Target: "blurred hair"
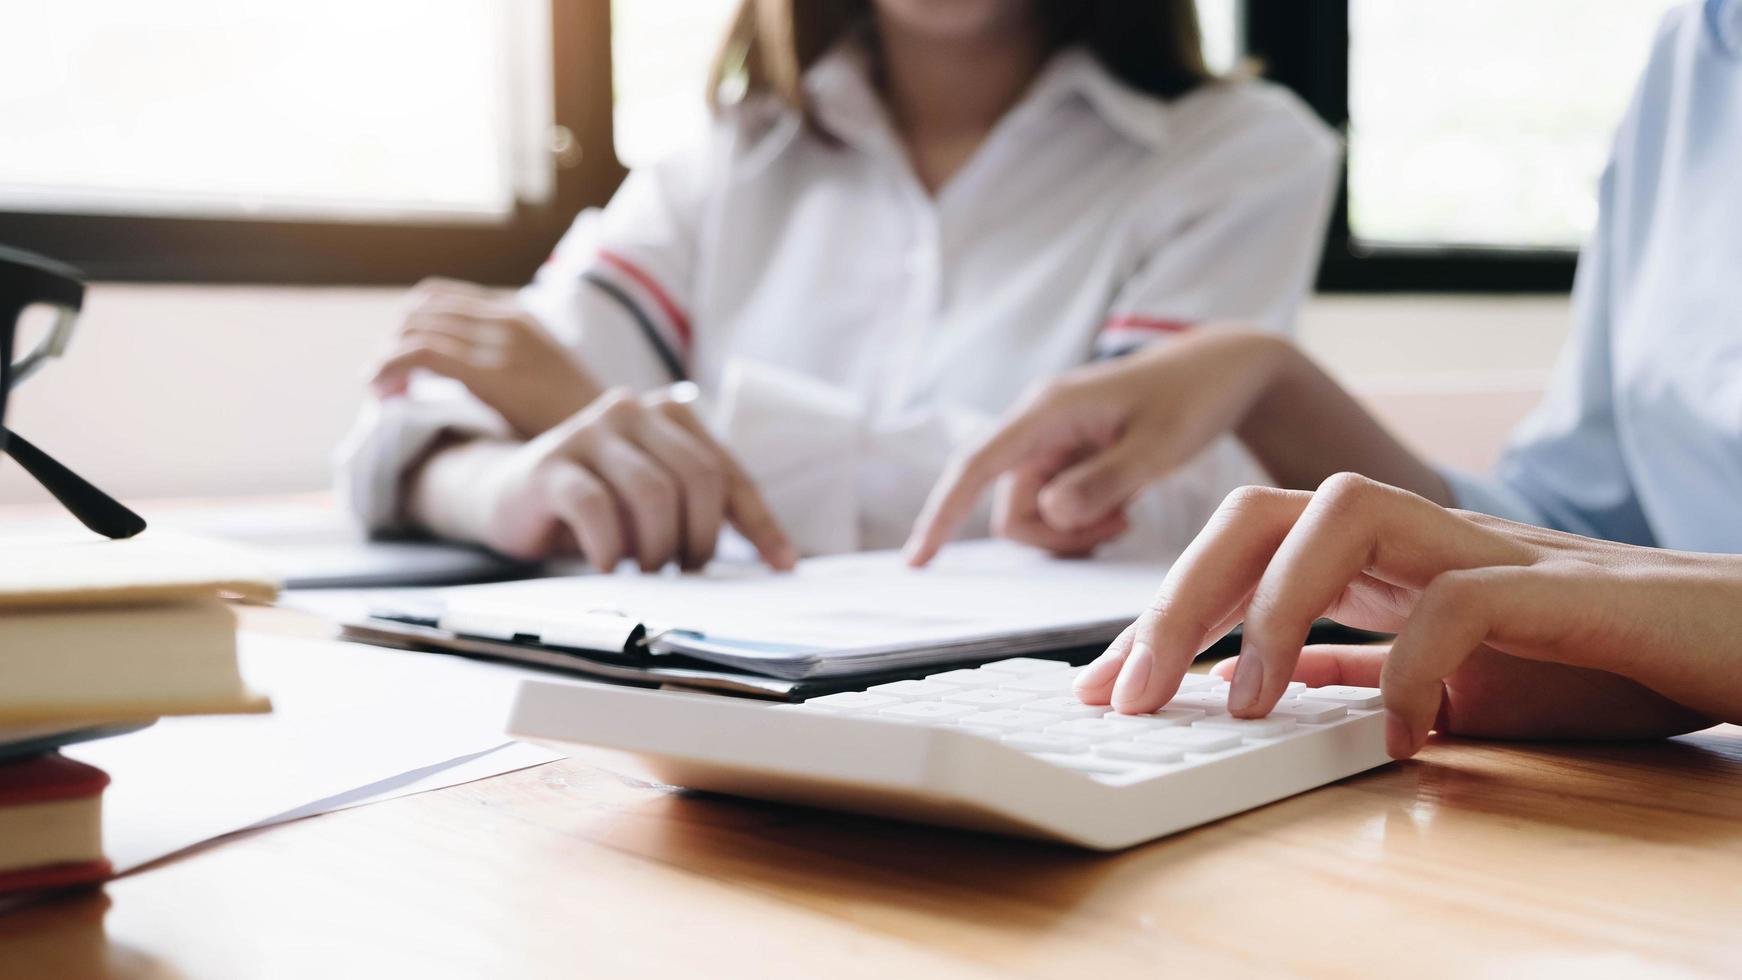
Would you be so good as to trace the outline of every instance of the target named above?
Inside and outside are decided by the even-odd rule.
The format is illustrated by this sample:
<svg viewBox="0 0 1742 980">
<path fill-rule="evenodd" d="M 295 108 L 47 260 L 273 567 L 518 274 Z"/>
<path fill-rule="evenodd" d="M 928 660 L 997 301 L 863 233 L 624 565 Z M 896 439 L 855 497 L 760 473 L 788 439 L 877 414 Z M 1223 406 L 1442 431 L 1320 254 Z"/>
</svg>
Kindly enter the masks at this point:
<svg viewBox="0 0 1742 980">
<path fill-rule="evenodd" d="M 1214 77 L 1205 64 L 1195 0 L 1034 0 L 1050 51 L 1081 44 L 1107 71 L 1129 87 L 1167 100 L 1187 93 Z M 770 95 L 811 118 L 802 87 L 803 73 L 859 25 L 871 22 L 871 0 L 742 0 L 710 72 L 709 103 L 713 108 L 751 96 Z"/>
</svg>

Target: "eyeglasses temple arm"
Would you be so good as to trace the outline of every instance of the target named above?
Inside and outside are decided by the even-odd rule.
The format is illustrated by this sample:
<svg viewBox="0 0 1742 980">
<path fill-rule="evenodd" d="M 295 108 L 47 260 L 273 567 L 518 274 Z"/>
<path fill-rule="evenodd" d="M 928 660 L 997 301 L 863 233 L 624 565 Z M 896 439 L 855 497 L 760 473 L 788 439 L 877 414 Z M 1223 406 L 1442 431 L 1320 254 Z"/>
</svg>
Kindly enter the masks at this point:
<svg viewBox="0 0 1742 980">
<path fill-rule="evenodd" d="M 114 539 L 129 538 L 143 531 L 147 525 L 143 518 L 73 472 L 15 433 L 0 426 L 0 445 L 14 458 L 82 523 L 93 532 Z"/>
</svg>

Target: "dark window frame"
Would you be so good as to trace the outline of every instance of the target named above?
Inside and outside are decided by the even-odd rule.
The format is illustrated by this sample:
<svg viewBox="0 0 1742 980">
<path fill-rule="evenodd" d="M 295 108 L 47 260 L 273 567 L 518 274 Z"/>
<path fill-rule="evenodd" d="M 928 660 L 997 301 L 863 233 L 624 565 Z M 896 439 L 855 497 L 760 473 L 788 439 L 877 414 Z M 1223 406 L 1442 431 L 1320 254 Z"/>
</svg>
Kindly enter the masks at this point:
<svg viewBox="0 0 1742 980">
<path fill-rule="evenodd" d="M 553 154 L 554 192 L 550 200 L 536 205 L 519 204 L 506 220 L 487 224 L 335 222 L 54 213 L 0 212 L 0 242 L 61 259 L 94 279 L 111 281 L 355 285 L 410 283 L 433 274 L 503 285 L 525 283 L 582 207 L 606 201 L 624 175 L 612 142 L 612 89 L 609 0 L 551 0 L 555 133 L 566 129 L 580 153 Z"/>
<path fill-rule="evenodd" d="M 1352 235 L 1348 204 L 1348 171 L 1345 165 L 1338 188 L 1317 285 L 1324 292 L 1563 293 L 1571 289 L 1577 252 L 1563 249 L 1388 246 L 1361 242 Z M 1246 52 L 1261 63 L 1266 76 L 1294 90 L 1339 133 L 1347 133 L 1349 120 L 1349 6 L 1347 0 L 1244 0 L 1242 16 Z"/>
</svg>

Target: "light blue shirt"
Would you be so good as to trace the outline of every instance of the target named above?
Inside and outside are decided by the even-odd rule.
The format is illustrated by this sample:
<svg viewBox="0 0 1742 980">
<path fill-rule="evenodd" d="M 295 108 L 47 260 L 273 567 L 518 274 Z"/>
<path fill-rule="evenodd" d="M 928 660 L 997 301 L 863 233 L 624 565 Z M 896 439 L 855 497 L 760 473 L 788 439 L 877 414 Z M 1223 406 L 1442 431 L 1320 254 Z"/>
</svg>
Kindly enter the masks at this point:
<svg viewBox="0 0 1742 980">
<path fill-rule="evenodd" d="M 1574 296 L 1574 332 L 1542 403 L 1520 427 L 1495 472 L 1486 479 L 1447 473 L 1460 507 L 1586 535 L 1681 550 L 1742 553 L 1742 0 L 1707 0 L 1669 13 L 1620 130 L 1600 186 L 1599 224 L 1581 256 Z"/>
</svg>

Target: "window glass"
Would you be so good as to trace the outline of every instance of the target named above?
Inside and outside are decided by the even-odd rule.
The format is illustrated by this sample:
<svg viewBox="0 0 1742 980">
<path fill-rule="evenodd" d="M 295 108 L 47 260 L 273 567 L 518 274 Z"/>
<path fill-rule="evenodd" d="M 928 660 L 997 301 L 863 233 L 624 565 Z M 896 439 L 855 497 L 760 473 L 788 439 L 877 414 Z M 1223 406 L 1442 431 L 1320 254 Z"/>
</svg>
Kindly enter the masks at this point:
<svg viewBox="0 0 1742 980">
<path fill-rule="evenodd" d="M 1211 69 L 1219 73 L 1228 71 L 1235 66 L 1244 54 L 1241 33 L 1240 0 L 1196 0 L 1205 57 Z"/>
<path fill-rule="evenodd" d="M 738 5 L 738 0 L 613 0 L 614 137 L 618 159 L 630 168 L 650 163 L 697 139 L 706 124 L 705 93 L 710 62 Z M 1206 57 L 1216 71 L 1230 68 L 1239 59 L 1238 0 L 1198 0 Z"/>
<path fill-rule="evenodd" d="M 1611 139 L 1663 13 L 1676 0 L 1350 0 L 1350 222 L 1355 237 L 1369 242 L 1414 245 L 1576 247 L 1595 223 L 1595 188 Z"/>
<path fill-rule="evenodd" d="M 707 123 L 706 84 L 712 60 L 739 0 L 612 0 L 612 61 L 614 81 L 614 140 L 618 159 L 630 168 L 651 164 L 699 138 Z"/>
<path fill-rule="evenodd" d="M 0 59 L 0 128 L 7 145 L 0 157 L 0 209 L 245 217 L 352 219 L 493 219 L 508 214 L 517 198 L 537 199 L 548 192 L 548 161 L 538 155 L 549 128 L 548 6 L 536 0 L 298 0 L 294 4 L 247 0 L 56 0 L 23 5 L 8 14 L 6 52 Z"/>
</svg>

